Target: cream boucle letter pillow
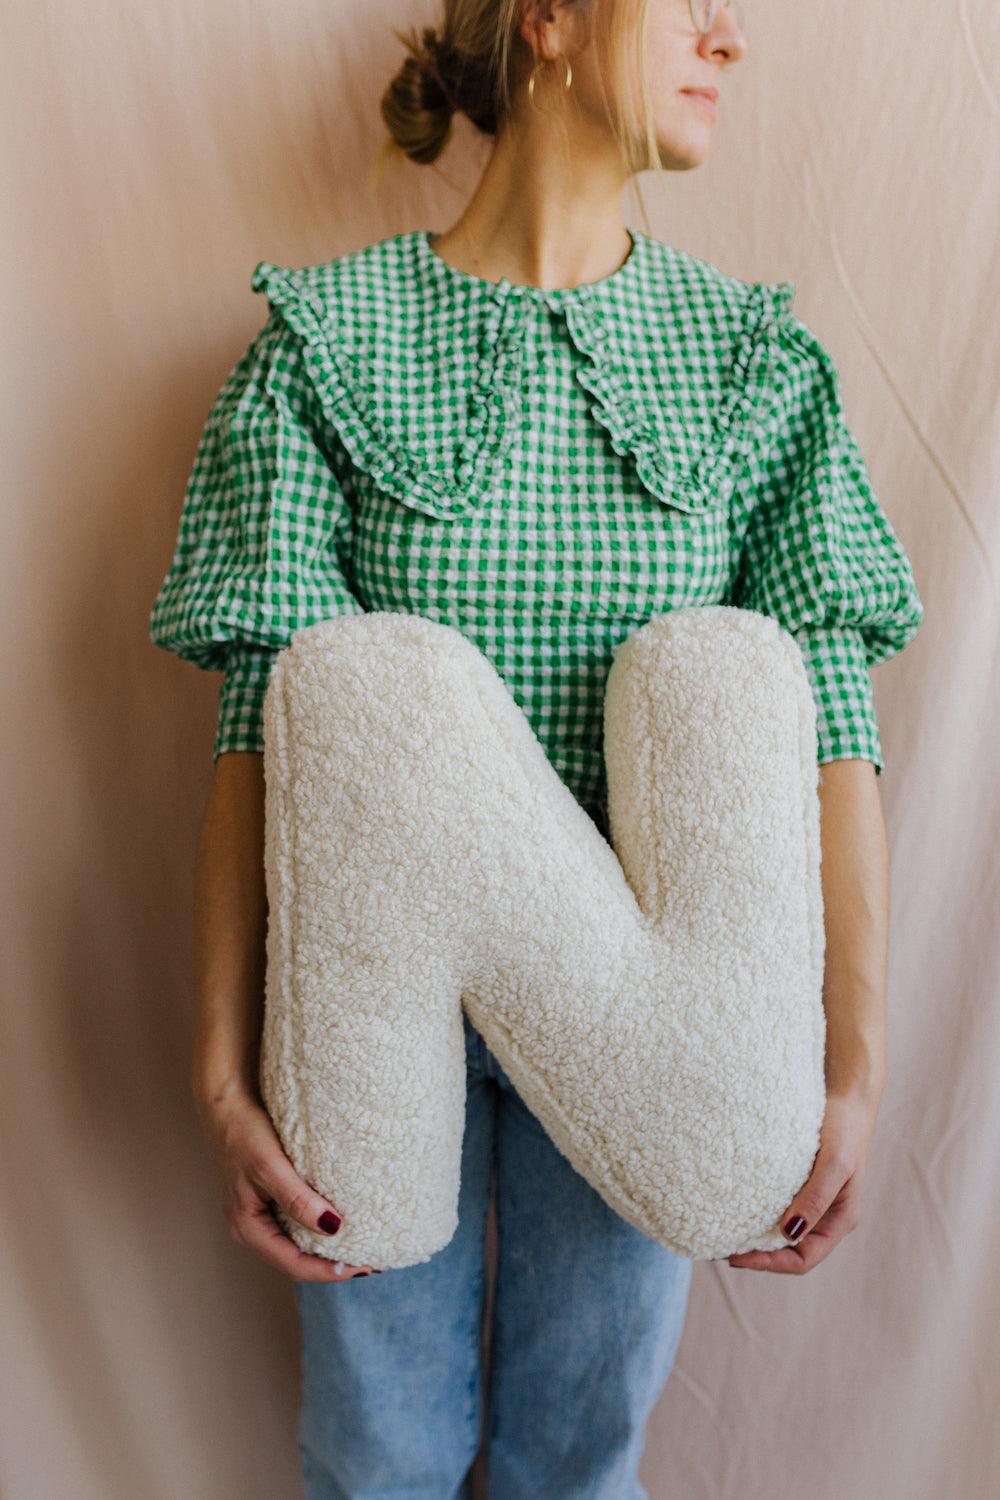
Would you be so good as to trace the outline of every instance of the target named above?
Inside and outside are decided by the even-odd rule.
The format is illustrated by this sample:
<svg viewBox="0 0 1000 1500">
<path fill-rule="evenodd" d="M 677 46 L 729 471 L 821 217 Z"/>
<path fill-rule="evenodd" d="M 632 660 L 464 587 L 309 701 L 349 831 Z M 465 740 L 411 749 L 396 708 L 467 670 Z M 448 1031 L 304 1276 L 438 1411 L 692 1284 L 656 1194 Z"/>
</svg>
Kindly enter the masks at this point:
<svg viewBox="0 0 1000 1500">
<path fill-rule="evenodd" d="M 261 1056 L 261 1091 L 286 1153 L 300 1174 L 335 1204 L 345 1223 L 333 1238 L 278 1215 L 294 1242 L 307 1253 L 390 1268 L 428 1261 L 455 1233 L 465 1106 L 463 1006 L 528 1106 L 570 1163 L 623 1218 L 676 1253 L 698 1260 L 786 1244 L 778 1219 L 811 1170 L 825 1108 L 822 911 L 815 706 L 795 640 L 768 616 L 723 605 L 685 608 L 654 618 L 618 645 L 605 688 L 604 728 L 612 849 L 552 767 L 524 714 L 489 660 L 454 627 L 400 612 L 340 616 L 297 631 L 275 660 L 265 698 L 267 977 Z"/>
</svg>

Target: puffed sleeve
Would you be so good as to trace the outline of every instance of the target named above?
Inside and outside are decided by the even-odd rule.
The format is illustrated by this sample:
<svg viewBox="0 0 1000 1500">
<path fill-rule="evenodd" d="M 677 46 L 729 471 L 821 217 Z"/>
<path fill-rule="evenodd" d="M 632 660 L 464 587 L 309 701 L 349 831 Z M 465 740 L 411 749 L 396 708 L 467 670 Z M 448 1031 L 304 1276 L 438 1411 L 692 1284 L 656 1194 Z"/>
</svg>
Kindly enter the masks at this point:
<svg viewBox="0 0 1000 1500">
<path fill-rule="evenodd" d="M 323 431 L 320 403 L 304 362 L 300 336 L 272 306 L 265 323 L 228 374 L 204 424 L 184 498 L 174 556 L 149 614 L 150 640 L 203 669 L 224 671 L 213 760 L 226 750 L 263 750 L 263 701 L 272 662 L 296 629 L 335 615 L 364 612 L 348 583 L 352 517 L 344 486 L 343 453 L 334 448 Z"/>
<path fill-rule="evenodd" d="M 800 647 L 816 705 L 819 763 L 845 757 L 870 760 L 879 775 L 884 764 L 869 669 L 904 648 L 916 634 L 925 615 L 908 557 L 876 495 L 862 455 L 845 417 L 839 373 L 829 353 L 808 327 L 787 308 L 777 316 L 770 333 L 762 415 L 750 443 L 742 493 L 748 510 L 731 602 L 771 616 L 793 635 Z"/>
</svg>

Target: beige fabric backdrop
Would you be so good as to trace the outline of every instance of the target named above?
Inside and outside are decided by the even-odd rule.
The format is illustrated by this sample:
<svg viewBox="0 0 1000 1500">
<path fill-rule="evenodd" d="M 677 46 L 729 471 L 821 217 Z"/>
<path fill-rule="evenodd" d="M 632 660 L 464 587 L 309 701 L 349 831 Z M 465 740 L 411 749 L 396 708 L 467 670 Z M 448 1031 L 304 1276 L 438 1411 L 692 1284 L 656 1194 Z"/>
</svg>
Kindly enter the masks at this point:
<svg viewBox="0 0 1000 1500">
<path fill-rule="evenodd" d="M 265 314 L 248 281 L 257 259 L 310 263 L 414 226 L 446 228 L 473 186 L 482 149 L 465 129 L 437 170 L 406 165 L 369 191 L 363 177 L 381 136 L 377 96 L 401 54 L 389 27 L 434 18 L 434 9 L 411 3 L 68 3 L 5 4 L 2 305 L 6 498 L 3 1051 L 0 1493 L 8 1500 L 267 1500 L 299 1493 L 293 1431 L 298 1372 L 293 1285 L 229 1241 L 214 1171 L 189 1104 L 192 876 L 197 828 L 207 791 L 218 681 L 153 648 L 146 636 L 148 609 L 166 567 L 200 425 L 223 378 Z M 641 1476 L 655 1500 L 744 1500 L 785 1492 L 826 1500 L 985 1500 L 1000 1493 L 997 1231 L 1000 1188 L 997 711 L 1000 454 L 1000 44 L 994 0 L 842 0 L 838 6 L 750 0 L 750 51 L 727 92 L 711 160 L 697 172 L 641 180 L 654 233 L 743 277 L 797 280 L 797 311 L 829 345 L 842 370 L 846 404 L 886 508 L 913 560 L 928 616 L 916 643 L 873 673 L 887 766 L 881 781 L 892 850 L 891 1074 L 868 1176 L 865 1222 L 819 1269 L 801 1279 L 699 1264 L 676 1368 L 650 1423 Z M 631 191 L 625 220 L 644 224 Z"/>
</svg>

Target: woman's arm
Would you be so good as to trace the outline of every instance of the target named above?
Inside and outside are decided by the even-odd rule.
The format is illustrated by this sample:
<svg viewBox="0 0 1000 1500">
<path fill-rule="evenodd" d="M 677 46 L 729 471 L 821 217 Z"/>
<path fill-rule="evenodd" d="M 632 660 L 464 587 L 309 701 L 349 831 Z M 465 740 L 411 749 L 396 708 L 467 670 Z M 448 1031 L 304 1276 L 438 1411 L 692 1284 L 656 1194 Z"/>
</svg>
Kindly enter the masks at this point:
<svg viewBox="0 0 1000 1500">
<path fill-rule="evenodd" d="M 263 755 L 252 750 L 220 753 L 200 833 L 196 883 L 196 965 L 199 1012 L 190 1081 L 198 1111 L 221 1166 L 225 1188 L 227 1221 L 233 1238 L 297 1280 L 344 1280 L 371 1270 L 299 1251 L 270 1210 L 273 1202 L 306 1227 L 335 1234 L 341 1223 L 334 1207 L 299 1176 L 283 1149 L 260 1094 L 258 1072 L 266 970 L 267 899 L 264 866 L 264 790 Z"/>
<path fill-rule="evenodd" d="M 874 763 L 861 759 L 840 759 L 821 765 L 819 781 L 822 890 L 826 939 L 823 996 L 826 1024 L 826 1107 L 819 1147 L 809 1178 L 794 1197 L 781 1221 L 793 1245 L 774 1251 L 752 1251 L 727 1258 L 732 1266 L 799 1274 L 817 1265 L 860 1220 L 864 1174 L 887 1071 L 885 1000 L 888 961 L 889 871 L 887 839 Z"/>
<path fill-rule="evenodd" d="M 264 989 L 267 906 L 263 854 L 264 822 L 263 754 L 251 752 L 230 752 L 219 755 L 200 834 L 196 883 L 196 977 L 200 1005 L 196 1045 L 192 1062 L 192 1088 L 198 1105 L 220 1104 L 241 1093 L 259 1100 L 258 1065 Z"/>
<path fill-rule="evenodd" d="M 852 1095 L 877 1105 L 884 1086 L 887 1066 L 885 1003 L 888 967 L 888 929 L 890 905 L 890 881 L 887 837 L 874 764 L 863 759 L 834 760 L 820 767 L 821 877 L 825 917 L 826 952 L 824 974 L 824 1006 L 826 1017 L 826 1085 L 828 1093 Z"/>
</svg>

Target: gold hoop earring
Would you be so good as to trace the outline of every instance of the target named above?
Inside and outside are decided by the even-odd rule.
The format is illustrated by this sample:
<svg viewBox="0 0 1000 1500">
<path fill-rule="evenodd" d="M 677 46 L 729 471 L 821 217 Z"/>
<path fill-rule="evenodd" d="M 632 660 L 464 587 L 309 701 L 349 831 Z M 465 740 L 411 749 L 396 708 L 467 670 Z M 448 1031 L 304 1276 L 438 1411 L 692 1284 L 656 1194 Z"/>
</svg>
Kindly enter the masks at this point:
<svg viewBox="0 0 1000 1500">
<path fill-rule="evenodd" d="M 528 79 L 527 92 L 529 104 L 541 113 L 546 113 L 547 111 L 541 110 L 535 102 L 535 79 L 540 69 L 546 65 L 546 59 L 540 59 L 533 67 Z M 571 62 L 567 54 L 559 54 L 565 63 L 566 73 L 563 89 L 564 93 L 570 89 L 573 75 Z"/>
</svg>

